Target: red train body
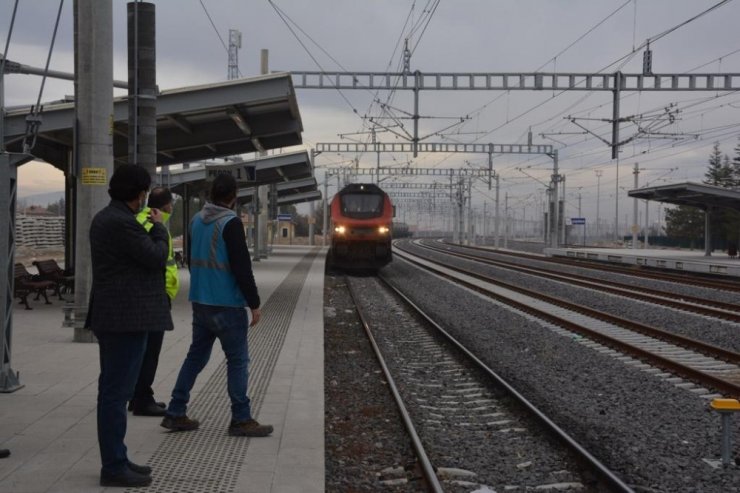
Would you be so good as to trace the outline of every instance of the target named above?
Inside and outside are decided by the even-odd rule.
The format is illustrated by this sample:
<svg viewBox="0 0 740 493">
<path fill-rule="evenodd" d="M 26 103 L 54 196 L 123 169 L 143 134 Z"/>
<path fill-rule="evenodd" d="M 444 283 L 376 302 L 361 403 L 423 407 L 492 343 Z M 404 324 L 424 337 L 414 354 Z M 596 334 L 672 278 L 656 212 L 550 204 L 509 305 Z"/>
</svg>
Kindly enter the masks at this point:
<svg viewBox="0 0 740 493">
<path fill-rule="evenodd" d="M 393 214 L 393 207 L 389 197 L 384 191 L 374 184 L 349 184 L 333 197 L 331 204 L 331 229 L 332 235 L 330 260 L 333 265 L 341 268 L 372 269 L 381 267 L 392 261 L 391 244 L 391 234 Z"/>
</svg>

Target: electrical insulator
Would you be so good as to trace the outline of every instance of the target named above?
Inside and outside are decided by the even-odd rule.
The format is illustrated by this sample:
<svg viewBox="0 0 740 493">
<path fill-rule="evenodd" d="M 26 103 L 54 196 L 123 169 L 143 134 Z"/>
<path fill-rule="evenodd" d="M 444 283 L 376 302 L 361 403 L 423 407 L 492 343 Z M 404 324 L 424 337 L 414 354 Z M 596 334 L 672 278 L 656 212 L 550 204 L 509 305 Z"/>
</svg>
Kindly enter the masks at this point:
<svg viewBox="0 0 740 493">
<path fill-rule="evenodd" d="M 652 51 L 647 48 L 643 54 L 643 75 L 652 75 Z"/>
</svg>

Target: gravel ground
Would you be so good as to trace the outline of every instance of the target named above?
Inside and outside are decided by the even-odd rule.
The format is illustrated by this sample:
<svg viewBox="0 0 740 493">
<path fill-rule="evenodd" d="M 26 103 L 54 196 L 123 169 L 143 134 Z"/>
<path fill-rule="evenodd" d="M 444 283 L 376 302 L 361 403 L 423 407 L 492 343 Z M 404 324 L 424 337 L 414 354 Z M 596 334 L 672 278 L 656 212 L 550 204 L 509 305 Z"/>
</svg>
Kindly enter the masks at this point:
<svg viewBox="0 0 740 493">
<path fill-rule="evenodd" d="M 712 468 L 702 459 L 719 457 L 719 416 L 710 411 L 705 400 L 662 379 L 627 365 L 618 360 L 588 348 L 573 339 L 561 336 L 498 305 L 419 270 L 397 259 L 380 271 L 402 289 L 422 307 L 435 315 L 446 328 L 469 347 L 475 347 L 479 357 L 510 382 L 603 462 L 613 469 L 637 491 L 674 493 L 719 492 L 740 492 L 740 472 L 734 467 L 725 470 Z M 698 317 L 682 316 L 687 330 L 698 321 Z M 637 310 L 637 304 L 631 303 L 627 311 Z M 734 432 L 737 437 L 739 424 L 735 419 Z"/>
<path fill-rule="evenodd" d="M 409 245 L 410 249 L 415 250 L 426 256 L 465 267 L 472 267 L 479 273 L 492 276 L 501 281 L 551 294 L 557 297 L 592 308 L 709 343 L 725 348 L 740 352 L 739 324 L 699 315 L 679 311 L 587 289 L 510 270 L 499 268 L 461 259 L 452 260 L 449 256 L 420 248 L 414 245 Z M 697 297 L 697 289 L 690 286 L 680 287 L 673 287 L 677 290 L 684 290 L 684 294 L 692 294 Z M 601 279 L 609 279 L 602 274 Z"/>
<path fill-rule="evenodd" d="M 559 272 L 576 274 L 590 277 L 595 279 L 612 280 L 637 287 L 644 287 L 662 290 L 673 293 L 706 298 L 729 303 L 740 304 L 740 293 L 689 285 L 684 285 L 674 282 L 653 280 L 630 275 L 627 273 L 623 274 L 601 271 L 594 268 L 580 267 L 576 264 L 566 265 L 543 261 L 539 261 L 535 258 L 527 259 L 477 250 L 475 254 L 483 254 L 495 260 L 499 259 L 519 265 L 535 267 L 541 267 Z M 452 245 L 444 245 L 448 248 Z M 467 249 L 461 249 L 464 253 Z"/>
</svg>

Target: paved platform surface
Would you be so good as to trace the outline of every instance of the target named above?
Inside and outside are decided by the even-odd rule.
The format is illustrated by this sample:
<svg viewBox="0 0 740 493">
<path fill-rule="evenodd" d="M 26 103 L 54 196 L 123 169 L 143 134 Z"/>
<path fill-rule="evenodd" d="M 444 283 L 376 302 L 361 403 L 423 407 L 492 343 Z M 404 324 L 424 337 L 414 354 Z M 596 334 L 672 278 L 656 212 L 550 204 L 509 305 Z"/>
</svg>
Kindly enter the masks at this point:
<svg viewBox="0 0 740 493">
<path fill-rule="evenodd" d="M 618 263 L 692 272 L 740 277 L 740 259 L 729 257 L 726 252 L 718 251 L 713 252 L 711 256 L 705 256 L 703 250 L 640 249 L 622 248 L 545 248 L 545 254 L 549 256 L 560 256 Z"/>
<path fill-rule="evenodd" d="M 253 264 L 263 306 L 263 320 L 249 332 L 250 368 L 249 393 L 257 419 L 276 427 L 271 437 L 250 439 L 230 437 L 226 434 L 229 416 L 223 353 L 216 343 L 209 363 L 199 377 L 191 399 L 190 415 L 202 421 L 202 428 L 192 433 L 169 433 L 159 426 L 161 418 L 129 416 L 126 442 L 131 460 L 153 466 L 153 485 L 134 491 L 181 492 L 324 492 L 323 300 L 324 249 L 316 247 L 275 247 L 269 258 Z M 12 456 L 0 460 L 0 493 L 126 491 L 120 488 L 100 488 L 99 483 L 100 464 L 96 433 L 96 400 L 99 369 L 97 344 L 72 342 L 72 329 L 62 328 L 62 302 L 54 298 L 52 306 L 31 300 L 31 312 L 17 306 L 13 313 L 12 369 L 19 371 L 23 389 L 0 395 L 0 448 L 10 448 Z M 155 384 L 155 398 L 167 401 L 191 340 L 191 312 L 187 297 L 189 278 L 187 269 L 180 269 L 182 289 L 172 308 L 175 330 L 166 334 Z"/>
</svg>

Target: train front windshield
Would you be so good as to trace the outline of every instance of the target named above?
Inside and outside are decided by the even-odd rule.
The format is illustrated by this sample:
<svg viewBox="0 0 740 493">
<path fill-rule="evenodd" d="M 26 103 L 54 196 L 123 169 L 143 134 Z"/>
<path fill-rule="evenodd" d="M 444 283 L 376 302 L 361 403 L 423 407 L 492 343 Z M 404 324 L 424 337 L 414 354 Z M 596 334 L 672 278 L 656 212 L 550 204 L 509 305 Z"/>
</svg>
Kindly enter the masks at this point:
<svg viewBox="0 0 740 493">
<path fill-rule="evenodd" d="M 347 217 L 359 219 L 377 217 L 381 215 L 383 211 L 383 196 L 379 194 L 357 193 L 348 193 L 341 196 L 341 204 L 342 214 Z"/>
</svg>

